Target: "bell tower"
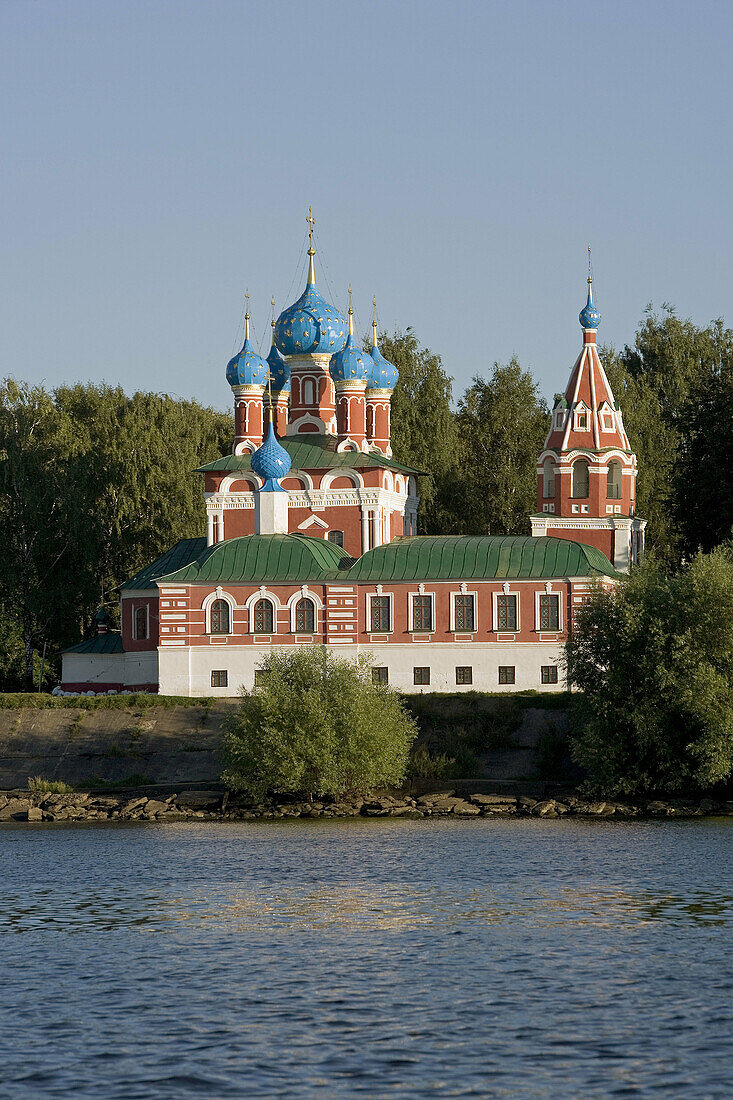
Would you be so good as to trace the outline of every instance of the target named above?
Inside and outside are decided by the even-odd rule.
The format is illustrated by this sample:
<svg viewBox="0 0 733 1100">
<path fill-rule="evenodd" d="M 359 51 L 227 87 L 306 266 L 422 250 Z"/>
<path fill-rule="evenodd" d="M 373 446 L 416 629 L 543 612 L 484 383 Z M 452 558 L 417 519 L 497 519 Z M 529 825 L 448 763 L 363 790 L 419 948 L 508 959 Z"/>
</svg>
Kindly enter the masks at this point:
<svg viewBox="0 0 733 1100">
<path fill-rule="evenodd" d="M 556 394 L 550 429 L 537 465 L 537 513 L 531 517 L 532 535 L 547 535 L 591 545 L 602 551 L 619 571 L 626 571 L 643 556 L 646 521 L 636 517 L 636 490 L 637 462 L 624 427 L 621 410 L 616 403 L 597 350 L 597 331 L 601 318 L 593 300 L 592 277 L 589 245 L 589 259 L 587 301 L 579 316 L 583 337 L 582 348 L 573 368 L 564 394 Z"/>
</svg>

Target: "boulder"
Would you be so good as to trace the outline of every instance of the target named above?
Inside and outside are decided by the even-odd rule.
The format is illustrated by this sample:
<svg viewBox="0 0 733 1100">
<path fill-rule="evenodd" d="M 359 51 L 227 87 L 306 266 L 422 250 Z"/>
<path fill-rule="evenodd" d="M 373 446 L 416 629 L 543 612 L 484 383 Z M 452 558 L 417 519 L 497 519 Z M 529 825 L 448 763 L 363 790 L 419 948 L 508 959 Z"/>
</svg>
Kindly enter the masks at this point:
<svg viewBox="0 0 733 1100">
<path fill-rule="evenodd" d="M 473 804 L 467 801 L 456 802 L 453 806 L 452 813 L 457 816 L 474 816 L 479 815 L 481 811 L 479 806 Z"/>
<path fill-rule="evenodd" d="M 121 807 L 121 814 L 127 814 L 140 809 L 148 801 L 147 797 L 139 797 L 130 800 Z"/>
<path fill-rule="evenodd" d="M 495 794 L 485 794 L 478 793 L 469 795 L 469 800 L 476 805 L 481 806 L 501 808 L 510 807 L 516 807 L 517 801 L 516 797 L 512 796 Z"/>
<path fill-rule="evenodd" d="M 0 811 L 0 820 L 11 820 L 15 818 L 24 819 L 27 811 L 31 806 L 30 799 L 12 798 L 7 801 L 5 806 Z"/>
<path fill-rule="evenodd" d="M 148 814 L 153 815 L 164 812 L 168 809 L 167 803 L 153 799 L 148 799 L 145 805 L 145 812 Z"/>
<path fill-rule="evenodd" d="M 646 808 L 648 813 L 652 814 L 654 816 L 667 816 L 672 814 L 673 812 L 672 808 L 665 802 L 656 800 L 648 802 Z"/>
<path fill-rule="evenodd" d="M 522 808 L 526 810 L 531 811 L 533 807 L 537 805 L 537 800 L 525 795 L 520 795 L 517 800 L 517 804 Z"/>
<path fill-rule="evenodd" d="M 25 813 L 25 820 L 30 821 L 43 821 L 43 811 L 40 807 L 30 806 Z"/>
<path fill-rule="evenodd" d="M 177 804 L 181 807 L 197 810 L 214 809 L 218 809 L 222 799 L 222 792 L 207 790 L 190 790 L 182 792 L 178 795 Z"/>
</svg>

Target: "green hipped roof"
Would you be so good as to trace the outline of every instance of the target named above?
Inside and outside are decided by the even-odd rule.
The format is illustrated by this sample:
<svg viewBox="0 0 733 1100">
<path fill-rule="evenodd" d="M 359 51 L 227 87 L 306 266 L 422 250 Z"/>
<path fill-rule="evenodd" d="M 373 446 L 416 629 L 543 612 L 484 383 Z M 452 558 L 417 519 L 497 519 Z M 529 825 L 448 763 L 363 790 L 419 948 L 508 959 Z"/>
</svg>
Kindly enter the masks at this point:
<svg viewBox="0 0 733 1100">
<path fill-rule="evenodd" d="M 206 550 L 206 537 L 198 537 L 197 538 L 183 539 L 178 542 L 170 549 L 136 574 L 122 585 L 122 590 L 135 590 L 154 589 L 156 579 L 164 574 L 177 570 L 194 561 Z"/>
<path fill-rule="evenodd" d="M 209 547 L 193 562 L 158 579 L 165 584 L 191 583 L 195 584 L 230 583 L 298 583 L 308 581 L 322 581 L 352 563 L 352 559 L 343 550 L 327 540 L 298 534 L 285 535 L 252 535 L 229 539 Z"/>
<path fill-rule="evenodd" d="M 284 447 L 291 459 L 291 471 L 341 467 L 357 467 L 388 468 L 411 474 L 423 473 L 379 454 L 354 451 L 337 452 L 336 448 L 337 444 L 335 437 L 318 436 L 314 435 L 311 442 L 303 442 L 301 437 L 284 437 L 278 441 Z M 251 454 L 230 454 L 198 468 L 196 472 L 242 472 L 250 470 Z"/>
<path fill-rule="evenodd" d="M 164 584 L 208 584 L 231 583 L 254 584 L 299 583 L 339 583 L 498 579 L 540 579 L 602 575 L 615 578 L 620 576 L 601 552 L 592 547 L 552 537 L 431 536 L 402 537 L 368 552 L 355 562 L 342 550 L 326 540 L 304 535 L 247 536 L 226 540 L 205 549 L 198 558 L 177 571 L 157 577 Z"/>
<path fill-rule="evenodd" d="M 123 653 L 124 651 L 120 633 L 106 633 L 81 642 L 63 651 L 65 653 L 87 653 L 110 654 Z"/>
<path fill-rule="evenodd" d="M 446 536 L 411 536 L 396 539 L 363 555 L 343 576 L 345 581 L 363 582 L 434 580 L 552 578 L 603 575 L 615 578 L 619 575 L 602 552 L 590 546 L 550 537 Z"/>
</svg>

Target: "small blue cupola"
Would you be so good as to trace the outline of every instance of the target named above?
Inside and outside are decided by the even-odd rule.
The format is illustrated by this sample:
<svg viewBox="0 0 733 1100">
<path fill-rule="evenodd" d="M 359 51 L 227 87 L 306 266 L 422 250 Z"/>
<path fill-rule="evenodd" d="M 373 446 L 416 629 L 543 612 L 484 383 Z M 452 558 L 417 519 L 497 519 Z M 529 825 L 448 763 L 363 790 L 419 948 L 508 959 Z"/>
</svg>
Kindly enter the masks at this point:
<svg viewBox="0 0 733 1100">
<path fill-rule="evenodd" d="M 250 460 L 252 470 L 263 479 L 264 483 L 259 492 L 266 492 L 285 491 L 278 481 L 289 472 L 291 465 L 291 459 L 287 452 L 278 441 L 272 421 L 270 420 L 268 431 L 263 443 L 252 455 Z"/>
<path fill-rule="evenodd" d="M 596 331 L 601 320 L 601 316 L 593 303 L 592 288 L 591 259 L 590 261 L 591 250 L 589 244 L 588 249 L 589 262 L 588 265 L 588 279 L 587 277 L 588 288 L 587 301 L 585 306 L 581 311 L 579 315 L 579 322 L 584 331 Z"/>
<path fill-rule="evenodd" d="M 346 321 L 342 314 L 318 293 L 315 277 L 313 238 L 313 228 L 315 221 L 309 209 L 308 221 L 310 226 L 309 270 L 306 288 L 298 300 L 281 313 L 275 325 L 275 342 L 278 350 L 285 356 L 294 356 L 306 354 L 335 354 L 345 347 L 347 336 Z"/>
<path fill-rule="evenodd" d="M 376 311 L 376 299 L 373 299 L 372 344 L 370 355 L 372 362 L 370 369 L 367 386 L 368 389 L 394 390 L 399 378 L 399 374 L 396 367 L 383 357 L 378 347 Z"/>
<path fill-rule="evenodd" d="M 246 295 L 247 306 L 245 316 L 245 337 L 243 346 L 239 353 L 229 361 L 226 371 L 226 379 L 230 386 L 248 386 L 252 385 L 265 386 L 267 382 L 269 368 L 267 362 L 255 352 L 250 340 L 249 292 L 247 290 Z"/>
<path fill-rule="evenodd" d="M 367 383 L 373 364 L 368 354 L 364 352 L 354 343 L 353 322 L 353 310 L 351 302 L 351 286 L 349 286 L 348 331 L 347 341 L 343 349 L 331 357 L 330 364 L 330 374 L 335 383 L 350 381 Z"/>
</svg>

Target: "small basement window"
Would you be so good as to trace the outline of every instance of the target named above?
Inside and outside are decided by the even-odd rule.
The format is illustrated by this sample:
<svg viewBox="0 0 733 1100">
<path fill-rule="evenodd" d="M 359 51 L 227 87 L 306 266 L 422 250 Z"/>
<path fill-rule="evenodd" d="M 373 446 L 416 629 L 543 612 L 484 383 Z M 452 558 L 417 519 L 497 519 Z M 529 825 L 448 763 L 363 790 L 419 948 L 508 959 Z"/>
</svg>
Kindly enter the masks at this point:
<svg viewBox="0 0 733 1100">
<path fill-rule="evenodd" d="M 499 684 L 515 684 L 515 666 L 499 666 L 498 671 L 498 680 Z"/>
<path fill-rule="evenodd" d="M 456 671 L 456 685 L 468 685 L 472 684 L 472 666 L 456 666 L 455 673 Z"/>
<path fill-rule="evenodd" d="M 558 670 L 557 666 L 552 665 L 548 666 L 541 666 L 541 684 L 554 684 L 558 683 Z"/>
<path fill-rule="evenodd" d="M 430 684 L 430 667 L 413 667 L 413 681 L 415 685 L 425 686 Z"/>
<path fill-rule="evenodd" d="M 228 670 L 212 670 L 211 675 L 211 687 L 215 687 L 220 688 L 228 686 Z"/>
<path fill-rule="evenodd" d="M 372 682 L 376 684 L 387 684 L 389 679 L 388 674 L 388 667 L 374 667 L 372 670 Z"/>
</svg>

